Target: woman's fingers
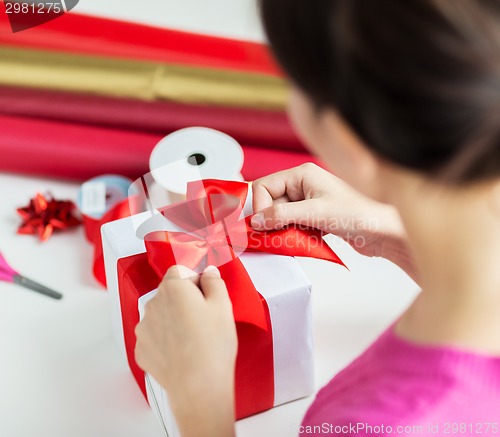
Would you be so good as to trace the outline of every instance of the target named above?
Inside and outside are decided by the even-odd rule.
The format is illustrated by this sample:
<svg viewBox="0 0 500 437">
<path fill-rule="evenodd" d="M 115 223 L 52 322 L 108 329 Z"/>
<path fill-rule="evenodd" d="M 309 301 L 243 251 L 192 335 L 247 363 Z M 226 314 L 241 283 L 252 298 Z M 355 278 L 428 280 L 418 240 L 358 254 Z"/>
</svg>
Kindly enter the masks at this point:
<svg viewBox="0 0 500 437">
<path fill-rule="evenodd" d="M 253 207 L 254 211 L 259 211 L 271 206 L 275 200 L 286 195 L 286 175 L 283 175 L 284 172 L 280 172 L 257 180 L 252 183 L 253 197 Z"/>
<path fill-rule="evenodd" d="M 161 286 L 168 293 L 170 288 L 174 289 L 178 291 L 182 286 L 183 293 L 176 297 L 187 301 L 191 292 L 197 289 L 188 283 L 187 281 L 183 287 L 181 284 L 171 285 L 180 280 L 189 280 L 200 289 L 203 295 L 207 300 L 211 299 L 228 298 L 227 289 L 224 281 L 221 277 L 220 273 L 217 267 L 209 265 L 201 275 L 186 267 L 181 265 L 175 265 L 170 267 L 165 276 Z"/>
<path fill-rule="evenodd" d="M 165 275 L 164 280 L 177 279 L 190 279 L 195 285 L 199 285 L 199 281 L 200 279 L 198 274 L 194 271 L 182 265 L 175 265 L 170 267 Z"/>
<path fill-rule="evenodd" d="M 220 273 L 217 267 L 212 266 L 208 266 L 203 273 L 200 278 L 200 287 L 204 295 L 207 300 L 211 300 L 228 299 L 228 294 L 226 286 L 224 281 L 221 277 Z"/>
<path fill-rule="evenodd" d="M 289 224 L 295 223 L 300 225 L 316 227 L 316 223 L 319 219 L 319 215 L 316 210 L 319 208 L 319 199 L 312 199 L 295 202 L 277 203 L 259 212 L 252 217 L 251 222 L 252 227 L 257 230 L 272 230 L 280 229 Z"/>
<path fill-rule="evenodd" d="M 306 199 L 306 193 L 304 193 L 304 179 L 315 174 L 319 168 L 313 164 L 308 163 L 288 170 L 281 171 L 257 180 L 253 182 L 253 205 L 254 211 L 260 211 L 271 206 L 278 199 L 285 198 L 291 201 L 298 201 Z"/>
</svg>

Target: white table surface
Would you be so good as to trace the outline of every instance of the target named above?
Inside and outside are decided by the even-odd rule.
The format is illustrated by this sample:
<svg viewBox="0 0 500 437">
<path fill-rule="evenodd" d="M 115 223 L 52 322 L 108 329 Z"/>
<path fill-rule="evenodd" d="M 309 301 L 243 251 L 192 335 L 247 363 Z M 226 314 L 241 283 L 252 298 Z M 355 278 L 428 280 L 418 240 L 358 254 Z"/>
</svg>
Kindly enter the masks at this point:
<svg viewBox="0 0 500 437">
<path fill-rule="evenodd" d="M 161 437 L 162 431 L 130 374 L 127 365 L 112 338 L 107 295 L 91 276 L 92 247 L 85 241 L 82 228 L 55 235 L 45 243 L 38 242 L 35 237 L 15 235 L 19 220 L 14 209 L 23 205 L 38 191 L 49 191 L 58 198 L 76 199 L 77 184 L 0 173 L 0 249 L 16 269 L 28 276 L 64 293 L 64 300 L 56 301 L 10 284 L 0 283 L 0 437 Z M 313 283 L 313 297 L 317 388 L 321 387 L 337 372 L 365 348 L 408 304 L 417 288 L 397 267 L 384 260 L 361 257 L 336 238 L 333 245 L 350 270 L 323 261 L 304 259 L 299 261 Z M 301 419 L 313 397 L 293 402 L 239 422 L 237 428 L 239 437 L 296 437 Z"/>
<path fill-rule="evenodd" d="M 78 184 L 68 182 L 0 173 L 0 249 L 16 269 L 28 276 L 64 293 L 64 300 L 55 301 L 6 283 L 0 283 L 0 437 L 163 437 L 162 431 L 131 375 L 112 337 L 107 295 L 91 276 L 92 247 L 85 241 L 82 228 L 56 235 L 45 243 L 39 243 L 35 237 L 15 235 L 19 220 L 14 209 L 24 205 L 37 191 L 50 192 L 58 198 L 76 199 Z M 299 261 L 313 284 L 316 369 L 316 384 L 318 389 L 355 357 L 393 320 L 400 314 L 416 294 L 418 288 L 403 272 L 386 260 L 363 258 L 338 239 L 332 239 L 334 248 L 351 270 L 321 261 L 306 259 Z M 144 0 L 110 0 L 102 1 L 80 0 L 77 11 L 217 34 L 258 40 L 262 38 L 253 0 Z M 301 419 L 313 398 L 309 397 L 238 422 L 236 434 L 240 437 L 296 437 Z"/>
</svg>

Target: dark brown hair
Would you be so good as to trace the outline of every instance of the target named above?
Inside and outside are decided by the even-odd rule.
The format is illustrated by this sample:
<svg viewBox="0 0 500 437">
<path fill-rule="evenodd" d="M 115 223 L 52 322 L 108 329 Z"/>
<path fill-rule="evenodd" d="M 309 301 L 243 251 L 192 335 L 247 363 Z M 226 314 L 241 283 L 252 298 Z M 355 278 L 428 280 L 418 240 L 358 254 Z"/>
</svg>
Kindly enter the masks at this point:
<svg viewBox="0 0 500 437">
<path fill-rule="evenodd" d="M 264 26 L 276 57 L 293 82 L 307 94 L 319 108 L 333 106 L 373 151 L 394 163 L 448 180 L 463 182 L 477 181 L 500 176 L 500 0 L 260 0 Z"/>
</svg>

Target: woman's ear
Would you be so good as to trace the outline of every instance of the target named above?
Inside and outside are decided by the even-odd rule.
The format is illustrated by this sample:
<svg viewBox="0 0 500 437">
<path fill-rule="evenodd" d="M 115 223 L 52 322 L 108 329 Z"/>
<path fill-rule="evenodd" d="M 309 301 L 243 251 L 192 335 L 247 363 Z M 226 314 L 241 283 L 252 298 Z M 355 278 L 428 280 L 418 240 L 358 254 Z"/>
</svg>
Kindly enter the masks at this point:
<svg viewBox="0 0 500 437">
<path fill-rule="evenodd" d="M 328 167 L 331 171 L 361 192 L 377 200 L 381 200 L 381 168 L 384 162 L 373 153 L 354 132 L 334 108 L 324 107 L 319 109 L 303 91 L 293 86 L 290 93 L 288 110 L 290 119 L 297 133 L 312 152 L 320 158 Z"/>
<path fill-rule="evenodd" d="M 322 129 L 329 145 L 322 148 L 321 157 L 334 172 L 337 175 L 364 194 L 377 199 L 380 197 L 380 191 L 381 173 L 384 163 L 378 156 L 367 147 L 363 141 L 344 120 L 342 116 L 335 110 L 327 108 L 323 110 L 321 117 Z"/>
<path fill-rule="evenodd" d="M 490 200 L 491 210 L 496 218 L 500 221 L 500 180 L 497 180 L 492 183 L 490 194 Z"/>
</svg>

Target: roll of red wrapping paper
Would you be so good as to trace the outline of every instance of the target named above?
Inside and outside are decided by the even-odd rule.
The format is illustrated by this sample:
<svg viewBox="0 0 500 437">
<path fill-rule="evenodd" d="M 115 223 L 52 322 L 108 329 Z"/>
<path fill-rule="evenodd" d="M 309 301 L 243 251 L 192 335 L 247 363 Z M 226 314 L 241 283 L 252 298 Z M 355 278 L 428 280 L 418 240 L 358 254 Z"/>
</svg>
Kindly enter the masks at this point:
<svg viewBox="0 0 500 437">
<path fill-rule="evenodd" d="M 294 133 L 286 115 L 279 111 L 268 111 L 239 108 L 185 104 L 174 102 L 149 102 L 136 99 L 115 98 L 86 94 L 26 88 L 0 86 L 0 114 L 77 123 L 122 129 L 129 129 L 166 135 L 176 130 L 194 125 L 205 126 L 225 132 L 243 144 L 251 144 L 255 146 L 300 151 L 304 151 L 304 147 Z"/>
<path fill-rule="evenodd" d="M 115 173 L 135 179 L 149 172 L 148 162 L 151 151 L 163 135 L 126 130 L 108 129 L 83 125 L 35 119 L 0 115 L 0 170 L 27 174 L 83 180 L 106 173 Z M 244 145 L 245 161 L 242 173 L 247 180 L 253 180 L 265 175 L 310 161 L 316 162 L 309 154 L 262 148 Z"/>
<path fill-rule="evenodd" d="M 28 48 L 53 50 L 76 54 L 104 55 L 111 57 L 157 61 L 172 63 L 264 73 L 274 75 L 281 75 L 266 46 L 257 43 L 198 34 L 85 15 L 72 12 L 54 20 L 23 32 L 13 33 L 6 13 L 4 3 L 0 1 L 0 44 Z"/>
</svg>

